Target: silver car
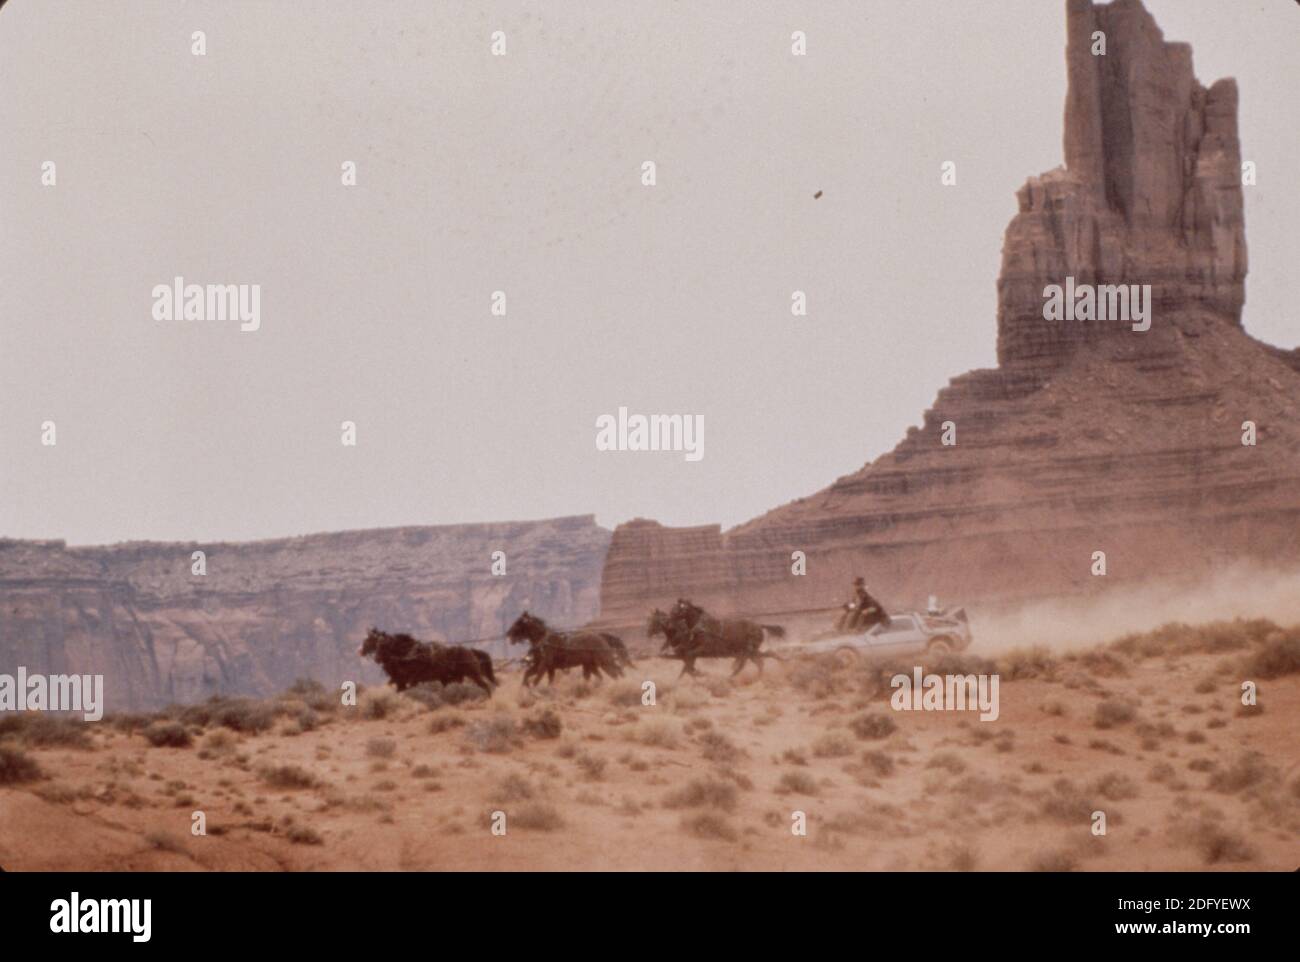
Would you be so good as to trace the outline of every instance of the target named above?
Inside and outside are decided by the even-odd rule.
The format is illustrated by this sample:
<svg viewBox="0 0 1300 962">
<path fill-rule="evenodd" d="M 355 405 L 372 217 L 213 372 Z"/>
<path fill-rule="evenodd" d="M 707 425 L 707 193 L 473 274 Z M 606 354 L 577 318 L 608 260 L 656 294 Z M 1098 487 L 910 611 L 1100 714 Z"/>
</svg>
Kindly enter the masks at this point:
<svg viewBox="0 0 1300 962">
<path fill-rule="evenodd" d="M 847 665 L 865 658 L 887 657 L 925 652 L 935 655 L 966 649 L 973 639 L 965 608 L 937 612 L 910 612 L 890 615 L 887 620 L 866 631 L 822 633 L 804 643 L 785 646 L 779 649 L 782 653 L 799 654 L 833 654 Z"/>
</svg>

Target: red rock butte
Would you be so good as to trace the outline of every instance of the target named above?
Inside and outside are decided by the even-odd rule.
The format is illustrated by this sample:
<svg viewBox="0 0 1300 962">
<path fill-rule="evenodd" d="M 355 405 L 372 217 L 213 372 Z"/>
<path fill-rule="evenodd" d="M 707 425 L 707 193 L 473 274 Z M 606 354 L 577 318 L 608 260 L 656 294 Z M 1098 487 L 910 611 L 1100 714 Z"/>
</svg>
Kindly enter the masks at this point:
<svg viewBox="0 0 1300 962">
<path fill-rule="evenodd" d="M 836 603 L 858 572 L 893 606 L 922 604 L 931 592 L 946 600 L 991 604 L 1100 591 L 1137 580 L 1197 580 L 1236 558 L 1287 564 L 1300 558 L 1300 353 L 1267 346 L 1245 334 L 1241 322 L 1247 264 L 1236 82 L 1226 78 L 1206 88 L 1195 79 L 1189 45 L 1168 42 L 1139 0 L 1068 0 L 1064 166 L 1030 179 L 1018 193 L 1019 210 L 1006 230 L 998 289 L 998 367 L 955 377 L 895 449 L 821 491 L 725 532 L 716 526 L 675 529 L 638 519 L 615 530 L 601 580 L 602 621 L 630 619 L 683 595 L 724 610 L 758 613 Z M 1128 321 L 1045 321 L 1044 290 L 1067 280 L 1094 285 L 1151 285 L 1152 327 L 1137 333 Z M 1091 575 L 1093 551 L 1106 552 L 1107 576 Z M 791 574 L 794 551 L 807 554 L 807 575 Z M 1242 445 L 1245 421 L 1256 423 L 1257 445 Z M 956 445 L 942 444 L 944 421 L 954 424 Z M 1105 54 L 1092 52 L 1098 34 L 1105 36 Z"/>
</svg>

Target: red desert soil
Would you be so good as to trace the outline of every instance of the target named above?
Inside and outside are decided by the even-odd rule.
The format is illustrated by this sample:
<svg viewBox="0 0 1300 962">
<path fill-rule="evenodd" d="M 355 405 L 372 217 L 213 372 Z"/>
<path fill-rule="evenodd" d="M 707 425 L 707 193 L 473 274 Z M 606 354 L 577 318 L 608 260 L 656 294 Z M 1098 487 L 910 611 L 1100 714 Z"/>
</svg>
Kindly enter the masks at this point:
<svg viewBox="0 0 1300 962">
<path fill-rule="evenodd" d="M 199 717 L 158 732 L 192 736 L 189 747 L 157 747 L 124 720 L 82 725 L 89 743 L 76 748 L 11 721 L 0 739 L 12 775 L 0 789 L 0 865 L 9 870 L 820 870 L 1092 870 L 1295 869 L 1300 863 L 1300 677 L 1295 662 L 1300 630 L 1239 622 L 1218 628 L 1162 629 L 1126 643 L 1060 655 L 1022 651 L 1000 655 L 1000 718 L 982 723 L 974 711 L 895 711 L 871 668 L 804 659 L 769 665 L 762 679 L 750 668 L 732 683 L 726 662 L 704 662 L 706 678 L 677 682 L 678 663 L 646 658 L 622 681 L 586 685 L 573 676 L 532 694 L 521 690 L 518 672 L 506 673 L 494 698 L 435 707 L 378 688 L 363 692 L 358 707 L 337 707 L 334 694 L 307 690 L 266 703 L 237 702 L 240 711 L 277 713 L 269 731 L 241 734 Z M 36 762 L 44 776 L 14 781 L 18 755 Z M 1241 707 L 1240 684 L 1257 681 L 1260 709 Z M 208 835 L 190 834 L 194 811 L 206 813 Z M 641 684 L 657 683 L 657 705 L 642 705 Z M 1106 812 L 1107 835 L 1092 834 L 1094 811 Z M 792 833 L 794 812 L 806 813 L 807 836 Z M 492 812 L 505 812 L 506 834 L 492 834 Z M 961 670 L 983 670 L 969 657 Z"/>
</svg>

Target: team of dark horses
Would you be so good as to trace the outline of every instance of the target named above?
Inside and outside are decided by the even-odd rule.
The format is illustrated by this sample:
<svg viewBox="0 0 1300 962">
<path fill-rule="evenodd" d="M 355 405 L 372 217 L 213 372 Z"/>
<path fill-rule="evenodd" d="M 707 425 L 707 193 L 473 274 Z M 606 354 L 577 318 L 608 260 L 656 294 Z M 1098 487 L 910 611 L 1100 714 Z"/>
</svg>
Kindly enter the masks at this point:
<svg viewBox="0 0 1300 962">
<path fill-rule="evenodd" d="M 694 665 L 698 659 L 733 658 L 733 678 L 751 661 L 762 674 L 763 659 L 779 657 L 760 649 L 766 637 L 784 638 L 783 628 L 742 619 L 719 619 L 686 599 L 679 599 L 668 613 L 656 608 L 647 619 L 646 634 L 665 638 L 658 654 L 683 661 L 682 675 L 699 673 Z M 535 685 L 545 674 L 549 685 L 558 671 L 581 667 L 584 679 L 624 676 L 624 668 L 635 666 L 622 639 L 613 633 L 588 629 L 560 631 L 551 628 L 541 618 L 524 611 L 505 633 L 510 644 L 528 644 L 522 684 Z M 400 692 L 419 683 L 437 681 L 445 685 L 464 681 L 478 685 L 490 695 L 497 683 L 491 659 L 485 652 L 465 646 L 419 641 L 407 634 L 389 634 L 372 628 L 358 652 L 361 656 L 374 658 Z"/>
</svg>

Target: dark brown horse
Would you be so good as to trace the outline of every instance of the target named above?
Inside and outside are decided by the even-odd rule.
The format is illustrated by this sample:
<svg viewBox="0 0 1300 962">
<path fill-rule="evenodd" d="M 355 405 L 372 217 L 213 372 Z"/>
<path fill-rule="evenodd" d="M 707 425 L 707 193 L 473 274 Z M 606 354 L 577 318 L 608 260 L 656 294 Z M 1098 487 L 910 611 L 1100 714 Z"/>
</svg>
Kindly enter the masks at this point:
<svg viewBox="0 0 1300 962">
<path fill-rule="evenodd" d="M 399 692 L 426 681 L 438 681 L 445 685 L 466 680 L 478 685 L 490 694 L 496 681 L 490 656 L 485 652 L 463 646 L 421 642 L 406 634 L 389 634 L 372 627 L 357 653 L 363 657 L 372 657 L 384 670 Z"/>
<path fill-rule="evenodd" d="M 585 631 L 563 633 L 553 630 L 541 619 L 524 611 L 505 634 L 512 644 L 527 641 L 530 645 L 530 664 L 524 674 L 523 682 L 527 687 L 546 673 L 549 684 L 553 683 L 555 671 L 581 666 L 584 679 L 599 677 L 602 670 L 611 677 L 621 677 L 623 672 L 612 646 L 600 633 Z"/>
<path fill-rule="evenodd" d="M 651 615 L 647 628 L 649 635 L 662 634 L 665 640 L 661 653 L 670 649 L 684 662 L 682 674 L 696 674 L 695 659 L 729 657 L 735 658 L 732 675 L 739 674 L 747 661 L 752 661 L 762 674 L 763 658 L 779 656 L 760 650 L 766 632 L 777 638 L 785 636 L 781 626 L 759 624 L 743 619 L 717 619 L 685 599 L 680 599 L 670 615 L 656 609 Z"/>
</svg>

